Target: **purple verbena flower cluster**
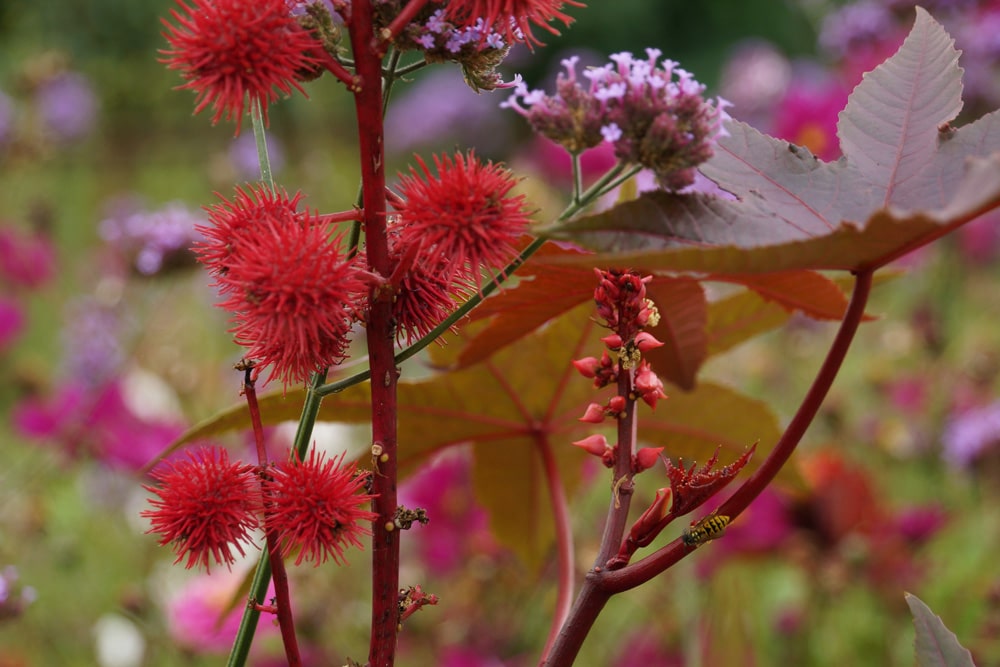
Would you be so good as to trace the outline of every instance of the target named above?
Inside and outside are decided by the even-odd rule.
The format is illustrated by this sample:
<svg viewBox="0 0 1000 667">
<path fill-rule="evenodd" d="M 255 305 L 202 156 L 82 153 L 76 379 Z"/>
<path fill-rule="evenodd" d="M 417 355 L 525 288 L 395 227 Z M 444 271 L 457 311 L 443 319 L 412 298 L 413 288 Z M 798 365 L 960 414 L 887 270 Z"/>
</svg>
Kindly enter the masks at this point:
<svg viewBox="0 0 1000 667">
<path fill-rule="evenodd" d="M 120 215 L 114 215 L 102 221 L 99 228 L 101 237 L 128 258 L 136 271 L 143 275 L 154 275 L 168 266 L 193 263 L 194 257 L 187 251 L 194 242 L 202 238 L 195 228 L 197 224 L 204 224 L 204 218 L 180 203 L 169 203 L 159 209 L 151 211 L 135 211 Z"/>
<path fill-rule="evenodd" d="M 1000 446 L 1000 400 L 982 407 L 971 409 L 950 419 L 942 435 L 943 455 L 946 461 L 958 468 L 967 468 L 990 449 Z"/>
<path fill-rule="evenodd" d="M 730 104 L 723 99 L 707 100 L 703 97 L 705 87 L 670 59 L 657 64 L 661 51 L 647 48 L 647 59 L 638 59 L 626 51 L 611 56 L 612 63 L 584 71 L 582 76 L 590 81 L 589 87 L 582 86 L 576 74 L 577 57 L 562 61 L 567 73 L 558 76 L 555 95 L 551 96 L 518 83 L 513 96 L 501 106 L 513 109 L 529 120 L 535 131 L 563 146 L 571 153 L 577 154 L 604 141 L 612 144 L 618 160 L 652 169 L 661 185 L 678 191 L 694 182 L 694 167 L 711 157 L 715 140 L 726 133 L 722 122 L 729 118 L 724 109 Z"/>
</svg>

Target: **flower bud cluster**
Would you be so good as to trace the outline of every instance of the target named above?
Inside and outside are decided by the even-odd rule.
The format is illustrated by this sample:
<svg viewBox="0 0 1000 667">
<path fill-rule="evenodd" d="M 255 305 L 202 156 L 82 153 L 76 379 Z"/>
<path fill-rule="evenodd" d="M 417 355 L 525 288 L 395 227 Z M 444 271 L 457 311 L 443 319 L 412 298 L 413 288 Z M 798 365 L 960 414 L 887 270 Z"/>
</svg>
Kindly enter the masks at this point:
<svg viewBox="0 0 1000 667">
<path fill-rule="evenodd" d="M 560 144 L 574 155 L 603 141 L 613 144 L 618 160 L 652 169 L 662 187 L 679 190 L 693 183 L 695 166 L 711 157 L 715 140 L 725 132 L 721 124 L 729 117 L 725 110 L 729 103 L 719 98 L 713 101 L 703 98 L 705 86 L 695 80 L 691 74 L 669 59 L 657 64 L 661 51 L 647 48 L 647 59 L 638 59 L 626 51 L 610 56 L 613 63 L 584 71 L 582 76 L 590 81 L 589 86 L 582 86 L 576 74 L 577 56 L 564 60 L 565 74 L 558 75 L 555 96 L 549 96 L 539 90 L 529 91 L 526 85 L 517 83 L 514 94 L 503 106 L 513 109 L 529 120 L 535 131 Z"/>
<path fill-rule="evenodd" d="M 428 8 L 411 21 L 393 42 L 401 50 L 418 50 L 423 52 L 428 62 L 452 61 L 461 64 L 467 82 L 475 91 L 509 87 L 515 84 L 504 84 L 496 70 L 508 53 L 512 43 L 481 18 L 469 25 L 461 25 L 448 20 L 445 9 L 433 9 L 435 3 L 429 3 Z M 386 25 L 397 15 L 405 3 L 389 2 L 377 7 L 379 13 L 378 19 Z M 514 41 L 519 41 L 520 31 L 513 26 Z"/>
<path fill-rule="evenodd" d="M 629 369 L 638 365 L 641 354 L 664 344 L 647 332 L 642 331 L 646 326 L 653 327 L 659 323 L 659 313 L 655 305 L 646 295 L 646 284 L 652 280 L 652 276 L 640 277 L 636 272 L 613 269 L 608 271 L 595 270 L 600 281 L 594 295 L 598 315 L 604 320 L 605 326 L 615 332 L 601 339 L 610 350 L 618 353 L 622 368 Z"/>
<path fill-rule="evenodd" d="M 594 387 L 599 389 L 619 381 L 622 372 L 638 367 L 630 378 L 628 394 L 620 387 L 620 393 L 610 397 L 605 404 L 590 403 L 579 421 L 595 424 L 603 423 L 607 418 L 620 419 L 626 417 L 631 404 L 641 399 L 654 408 L 659 399 L 666 398 L 661 381 L 647 362 L 641 359 L 642 354 L 663 344 L 642 328 L 656 325 L 659 320 L 658 310 L 646 294 L 646 284 L 652 280 L 652 276 L 642 277 L 633 271 L 611 270 L 595 270 L 600 282 L 594 293 L 597 312 L 606 326 L 615 332 L 601 339 L 609 351 L 617 352 L 617 360 L 605 350 L 600 358 L 586 357 L 572 362 L 581 375 L 594 380 Z M 609 444 L 604 435 L 593 435 L 573 444 L 600 458 L 606 467 L 615 466 L 618 448 Z M 632 471 L 637 473 L 652 467 L 659 459 L 663 448 L 642 448 L 632 456 Z"/>
</svg>

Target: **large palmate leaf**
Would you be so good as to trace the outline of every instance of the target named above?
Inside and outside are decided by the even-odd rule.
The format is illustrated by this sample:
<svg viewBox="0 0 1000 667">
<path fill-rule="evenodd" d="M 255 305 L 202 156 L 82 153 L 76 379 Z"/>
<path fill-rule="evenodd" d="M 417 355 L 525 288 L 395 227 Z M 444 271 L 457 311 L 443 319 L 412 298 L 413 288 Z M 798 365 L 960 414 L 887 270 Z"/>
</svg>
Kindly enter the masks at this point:
<svg viewBox="0 0 1000 667">
<path fill-rule="evenodd" d="M 951 37 L 923 10 L 918 8 L 915 26 L 896 54 L 865 77 L 852 93 L 837 126 L 844 157 L 834 163 L 825 163 L 803 149 L 763 134 L 740 122 L 727 123 L 730 136 L 720 139 L 714 157 L 702 166 L 702 171 L 736 199 L 700 194 L 647 193 L 606 212 L 573 220 L 551 231 L 554 236 L 568 238 L 602 253 L 598 263 L 646 268 L 728 273 L 762 273 L 794 269 L 838 269 L 854 271 L 877 268 L 1000 205 L 1000 115 L 997 111 L 955 131 L 949 125 L 961 108 L 961 71 Z"/>
<path fill-rule="evenodd" d="M 591 382 L 577 373 L 570 361 L 600 348 L 599 330 L 591 319 L 592 306 L 588 303 L 573 310 L 479 364 L 417 381 L 399 382 L 398 395 L 399 463 L 403 475 L 443 448 L 461 444 L 472 444 L 476 495 L 490 514 L 491 527 L 500 541 L 514 550 L 527 564 L 538 565 L 547 554 L 555 537 L 541 447 L 553 451 L 564 487 L 570 493 L 579 483 L 583 451 L 569 444 L 590 434 L 594 426 L 578 421 L 588 403 L 600 399 Z M 718 444 L 733 455 L 722 454 L 725 463 L 759 440 L 759 451 L 749 467 L 762 460 L 778 438 L 777 420 L 764 404 L 712 384 L 691 393 L 661 402 L 654 413 L 640 403 L 639 432 L 645 443 L 667 447 L 666 453 L 705 461 Z M 325 398 L 319 414 L 322 421 L 364 423 L 370 421 L 370 387 L 357 385 Z M 264 423 L 270 424 L 298 417 L 304 393 L 290 392 L 262 397 L 259 403 Z M 204 423 L 184 436 L 186 442 L 249 425 L 247 407 L 240 405 Z M 655 488 L 667 483 L 661 468 L 643 473 L 637 482 Z"/>
<path fill-rule="evenodd" d="M 581 304 L 592 301 L 597 280 L 592 269 L 585 266 L 549 264 L 545 261 L 554 258 L 579 258 L 581 253 L 547 246 L 524 266 L 521 282 L 485 301 L 470 317 L 479 324 L 459 353 L 443 355 L 442 363 L 452 363 L 459 368 L 478 363 L 537 328 Z M 649 296 L 656 305 L 661 316 L 660 323 L 649 331 L 665 345 L 647 354 L 648 361 L 663 379 L 686 391 L 693 389 L 698 371 L 713 349 L 708 346 L 706 326 L 709 308 L 719 314 L 720 308 L 709 302 L 699 281 L 683 276 L 655 275 L 647 287 Z M 743 285 L 759 295 L 755 302 L 772 302 L 783 315 L 765 320 L 765 328 L 760 328 L 761 321 L 753 321 L 734 316 L 728 318 L 727 338 L 743 340 L 785 322 L 789 313 L 800 312 L 817 319 L 839 320 L 846 310 L 847 300 L 841 288 L 827 277 L 813 271 L 790 271 L 764 275 L 758 274 L 704 276 L 704 280 L 716 280 Z M 744 332 L 739 329 L 745 326 L 750 328 Z"/>
</svg>

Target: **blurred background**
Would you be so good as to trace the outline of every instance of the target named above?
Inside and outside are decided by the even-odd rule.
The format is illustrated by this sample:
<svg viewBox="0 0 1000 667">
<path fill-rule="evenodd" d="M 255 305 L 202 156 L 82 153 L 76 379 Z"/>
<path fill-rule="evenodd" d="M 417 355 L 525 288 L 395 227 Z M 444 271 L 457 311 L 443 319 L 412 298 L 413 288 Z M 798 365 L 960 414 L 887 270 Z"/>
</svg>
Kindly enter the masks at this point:
<svg viewBox="0 0 1000 667">
<path fill-rule="evenodd" d="M 140 468 L 192 424 L 238 401 L 239 377 L 230 368 L 239 357 L 207 281 L 187 250 L 207 206 L 258 174 L 252 136 L 192 115 L 193 97 L 156 59 L 171 1 L 7 1 L 0 5 L 0 454 L 0 667 L 45 666 L 156 667 L 221 664 L 233 636 L 233 618 L 224 613 L 246 570 L 205 575 L 174 566 L 138 517 L 146 499 Z M 913 634 L 902 591 L 916 593 L 940 615 L 983 665 L 1000 664 L 1000 504 L 1000 261 L 1000 225 L 995 218 L 978 222 L 898 263 L 899 275 L 877 288 L 869 311 L 883 318 L 865 325 L 845 369 L 794 462 L 804 484 L 768 493 L 720 540 L 640 590 L 614 599 L 599 620 L 578 665 L 911 665 Z M 514 51 L 504 71 L 550 91 L 560 60 L 574 53 L 592 65 L 619 51 L 656 47 L 733 104 L 732 115 L 831 160 L 838 157 L 835 120 L 861 75 L 893 53 L 913 22 L 913 3 L 896 0 L 845 3 L 820 0 L 716 0 L 710 4 L 656 0 L 593 1 L 588 9 L 568 8 L 575 24 L 537 51 Z M 426 507 L 436 521 L 409 539 L 405 578 L 443 596 L 443 605 L 414 616 L 401 637 L 401 664 L 471 667 L 532 665 L 543 642 L 554 594 L 551 571 L 529 571 L 491 537 L 469 487 L 467 451 L 444 455 L 402 487 L 408 504 Z M 423 70 L 395 92 L 387 123 L 390 174 L 405 168 L 413 154 L 472 147 L 488 158 L 507 160 L 543 211 L 559 211 L 568 185 L 568 159 L 530 134 L 521 116 L 498 108 L 505 91 L 477 95 L 464 85 L 456 66 Z M 351 207 L 358 187 L 351 102 L 341 86 L 325 78 L 271 109 L 270 151 L 278 182 L 324 212 Z M 293 594 L 311 665 L 338 664 L 367 652 L 366 554 L 352 553 L 352 570 L 293 568 Z M 804 318 L 714 361 L 706 373 L 768 402 L 786 422 L 811 379 L 833 329 Z M 1000 106 L 1000 1 L 924 0 L 964 52 L 966 122 Z M 590 565 L 606 503 L 604 483 L 572 499 L 580 571 Z M 264 621 L 253 664 L 283 664 L 275 629 Z M 365 448 L 364 434 L 330 426 L 318 436 L 332 448 Z M 596 148 L 584 161 L 597 174 L 611 159 Z M 289 428 L 269 432 L 276 447 L 290 441 Z"/>
</svg>

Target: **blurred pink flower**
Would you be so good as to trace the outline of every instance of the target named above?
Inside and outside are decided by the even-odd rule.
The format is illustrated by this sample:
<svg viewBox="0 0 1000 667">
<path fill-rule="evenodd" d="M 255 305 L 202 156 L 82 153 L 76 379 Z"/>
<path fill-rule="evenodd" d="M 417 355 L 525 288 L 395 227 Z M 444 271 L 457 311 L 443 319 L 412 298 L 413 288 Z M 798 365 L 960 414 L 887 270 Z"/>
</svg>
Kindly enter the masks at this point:
<svg viewBox="0 0 1000 667">
<path fill-rule="evenodd" d="M 818 67 L 799 73 L 794 77 L 776 111 L 773 131 L 775 136 L 807 148 L 816 156 L 827 161 L 836 159 L 840 154 L 839 142 L 836 133 L 838 114 L 846 106 L 848 90 L 833 77 L 825 74 Z"/>
<path fill-rule="evenodd" d="M 439 664 L 442 667 L 504 667 L 504 663 L 500 659 L 495 656 L 482 654 L 473 648 L 457 646 L 443 648 Z"/>
<path fill-rule="evenodd" d="M 538 135 L 528 148 L 529 158 L 540 172 L 544 173 L 547 181 L 567 187 L 572 184 L 571 158 L 565 149 L 551 140 Z M 593 148 L 584 151 L 580 156 L 584 186 L 590 184 L 616 164 L 613 145 L 607 142 L 602 142 Z"/>
<path fill-rule="evenodd" d="M 21 308 L 17 301 L 0 295 L 0 353 L 2 353 L 13 343 L 23 330 L 24 326 L 24 316 Z"/>
<path fill-rule="evenodd" d="M 788 501 L 774 490 L 768 489 L 756 498 L 745 512 L 727 527 L 724 539 L 717 540 L 698 562 L 698 573 L 702 576 L 707 576 L 726 560 L 735 556 L 778 552 L 794 529 L 792 511 Z"/>
<path fill-rule="evenodd" d="M 426 509 L 430 522 L 411 531 L 411 538 L 426 566 L 438 576 L 444 576 L 467 563 L 470 555 L 493 555 L 498 551 L 498 547 L 488 528 L 488 518 L 485 511 L 475 503 L 470 477 L 471 460 L 465 451 L 449 451 L 434 459 L 431 463 L 406 481 L 400 488 L 400 504 L 413 509 L 420 507 Z"/>
<path fill-rule="evenodd" d="M 957 233 L 958 246 L 965 259 L 974 264 L 984 265 L 990 263 L 1000 255 L 1000 215 L 993 213 L 961 227 Z"/>
<path fill-rule="evenodd" d="M 100 386 L 88 388 L 78 384 L 67 383 L 60 386 L 52 396 L 32 396 L 21 401 L 13 410 L 12 421 L 16 429 L 24 435 L 42 440 L 53 441 L 74 456 L 88 454 L 113 467 L 138 470 L 158 455 L 185 430 L 186 426 L 178 421 L 159 418 L 150 418 L 137 414 L 125 399 L 123 383 L 120 378 Z"/>
<path fill-rule="evenodd" d="M 14 286 L 28 288 L 38 288 L 50 279 L 54 273 L 56 258 L 55 248 L 47 237 L 40 233 L 24 233 L 10 226 L 0 226 L 0 281 L 6 282 Z"/>
<path fill-rule="evenodd" d="M 231 571 L 220 570 L 210 574 L 203 574 L 191 579 L 166 603 L 166 614 L 169 634 L 178 645 L 197 652 L 224 653 L 230 650 L 239 627 L 245 605 L 242 598 L 227 614 L 235 595 L 239 595 L 239 588 L 247 573 L 237 568 Z M 266 615 L 262 615 L 257 631 L 258 636 L 277 633 L 278 628 L 269 622 Z M 274 595 L 273 584 L 265 598 L 269 599 Z"/>
<path fill-rule="evenodd" d="M 627 636 L 622 642 L 617 656 L 612 663 L 612 667 L 634 667 L 638 666 L 663 667 L 682 667 L 685 663 L 683 655 L 678 650 L 670 650 L 664 645 L 661 635 L 652 631 L 639 631 Z"/>
<path fill-rule="evenodd" d="M 914 375 L 901 377 L 893 380 L 885 390 L 893 407 L 902 412 L 909 415 L 915 415 L 923 413 L 927 406 L 928 381 L 926 377 Z"/>
</svg>

